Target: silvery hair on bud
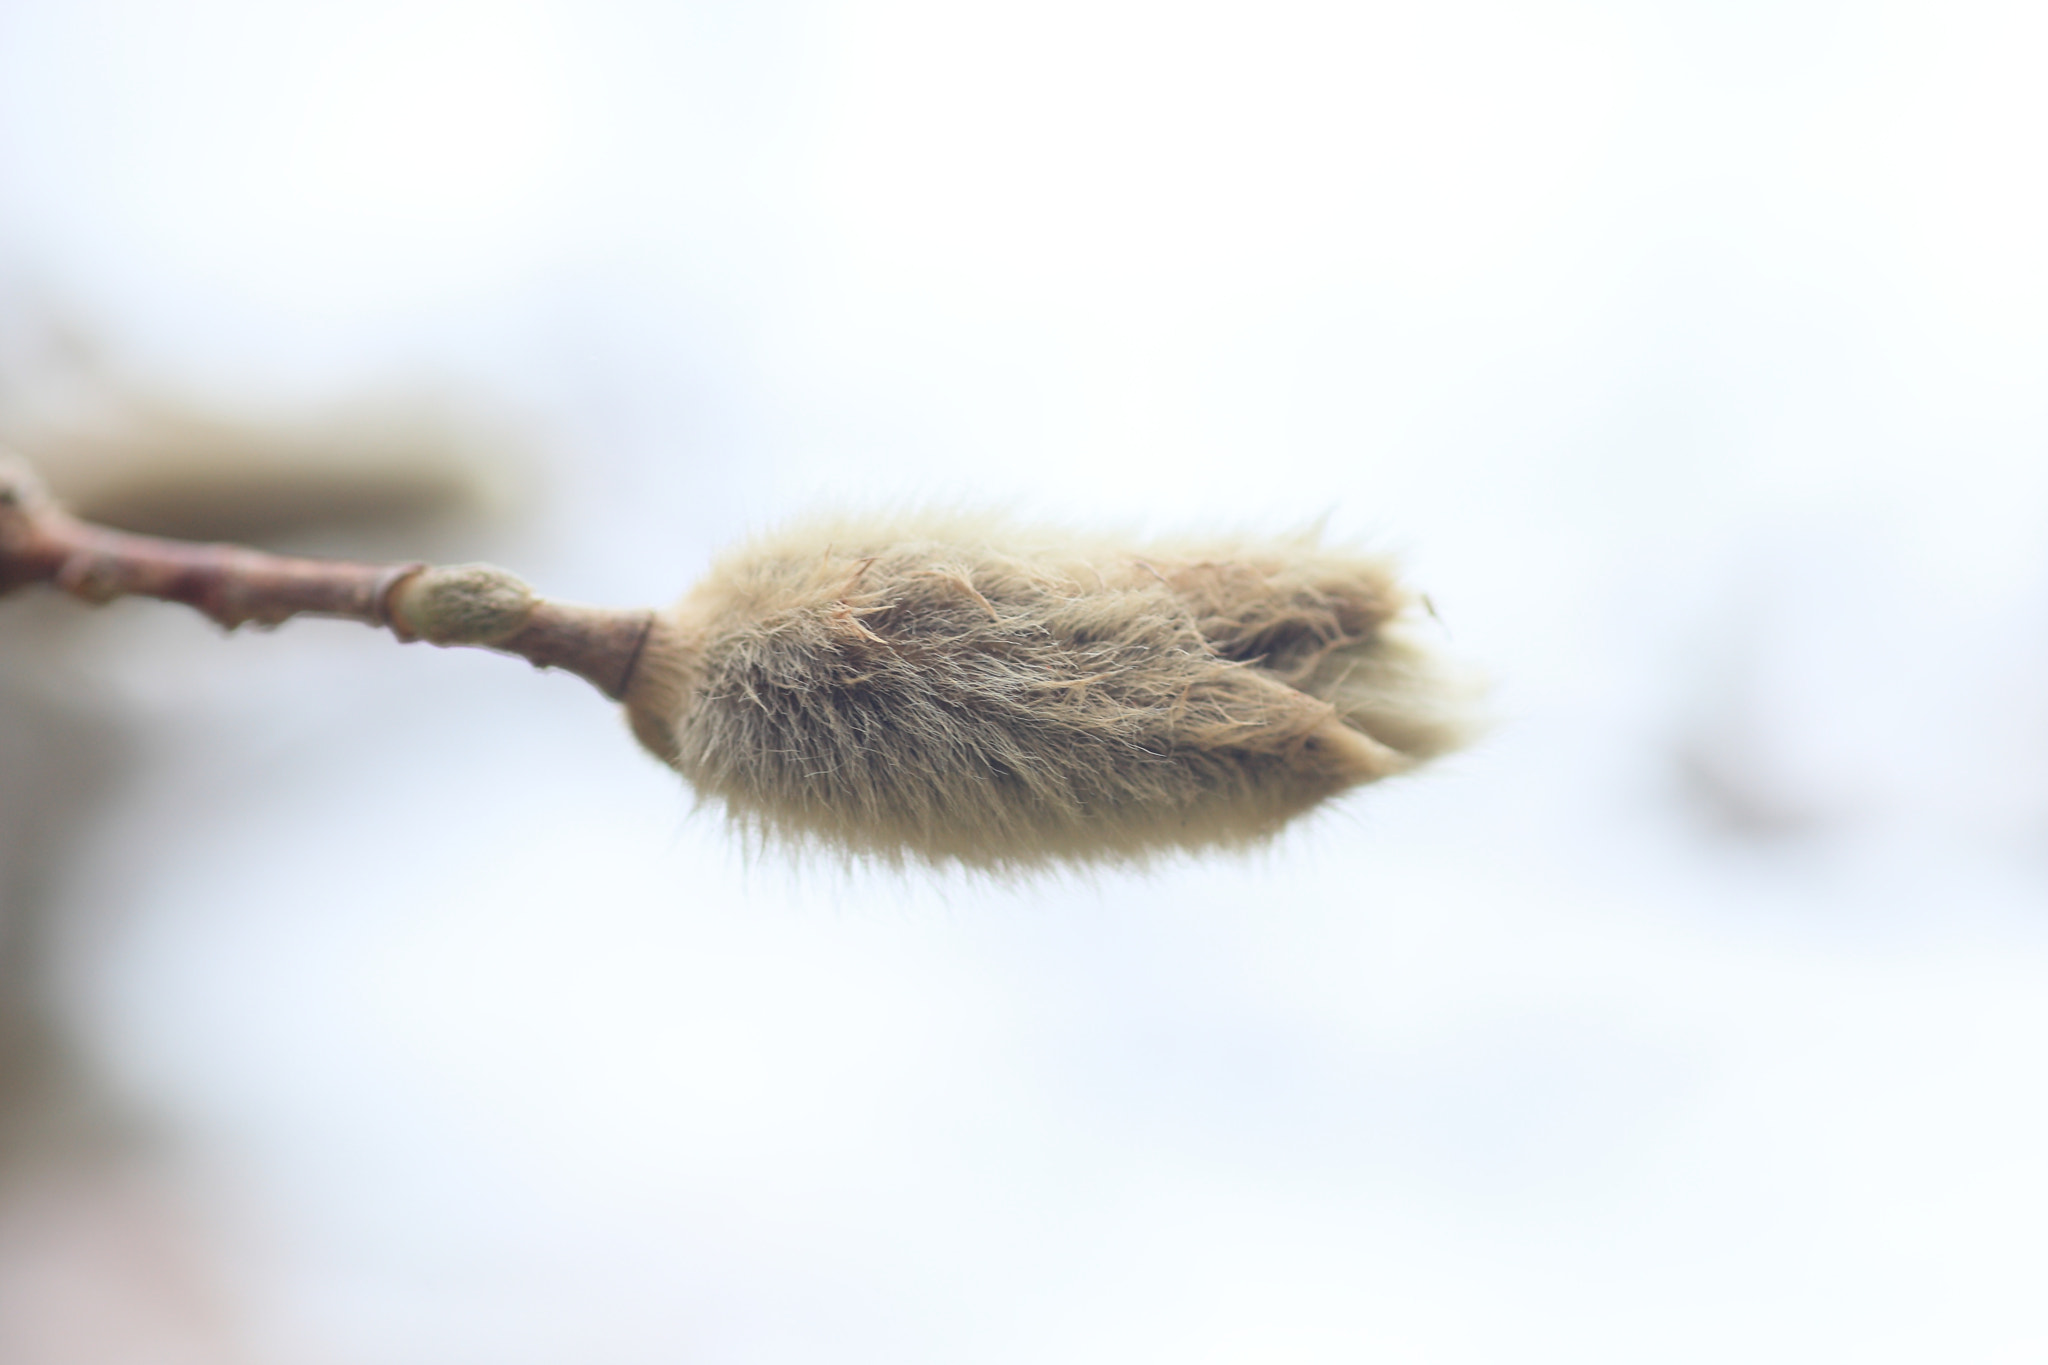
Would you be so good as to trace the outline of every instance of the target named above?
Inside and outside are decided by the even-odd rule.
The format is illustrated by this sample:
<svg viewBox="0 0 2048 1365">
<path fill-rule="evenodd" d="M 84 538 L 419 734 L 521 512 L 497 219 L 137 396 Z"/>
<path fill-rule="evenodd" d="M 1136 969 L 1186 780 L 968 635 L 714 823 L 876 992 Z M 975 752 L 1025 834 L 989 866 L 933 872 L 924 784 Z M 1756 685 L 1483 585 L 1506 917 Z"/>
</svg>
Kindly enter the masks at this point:
<svg viewBox="0 0 2048 1365">
<path fill-rule="evenodd" d="M 1459 691 L 1400 629 L 1411 603 L 1383 561 L 1324 547 L 1314 532 L 1286 538 L 1167 541 L 1140 547 L 992 518 L 932 514 L 817 523 L 754 541 L 723 559 L 688 597 L 657 619 L 626 700 L 636 736 L 753 836 L 899 864 L 906 859 L 1004 872 L 1067 863 L 1139 862 L 1167 850 L 1253 846 L 1326 797 L 1402 771 L 1460 742 Z"/>
</svg>

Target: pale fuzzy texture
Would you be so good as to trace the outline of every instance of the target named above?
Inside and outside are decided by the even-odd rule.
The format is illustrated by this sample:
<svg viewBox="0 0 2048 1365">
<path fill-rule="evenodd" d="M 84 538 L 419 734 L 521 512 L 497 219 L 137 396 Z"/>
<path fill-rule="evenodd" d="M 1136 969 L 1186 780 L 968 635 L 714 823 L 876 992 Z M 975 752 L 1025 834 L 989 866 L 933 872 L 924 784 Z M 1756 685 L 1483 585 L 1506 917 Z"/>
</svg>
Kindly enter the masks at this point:
<svg viewBox="0 0 2048 1365">
<path fill-rule="evenodd" d="M 753 836 L 892 863 L 907 859 L 1006 872 L 1055 864 L 1139 862 L 1168 850 L 1252 846 L 1328 796 L 1403 771 L 1459 742 L 1459 692 L 1396 626 L 1411 604 L 1383 561 L 1321 546 L 1318 537 L 1168 541 L 1140 547 L 992 518 L 934 514 L 814 524 L 758 540 L 721 560 L 689 596 L 660 618 L 626 700 L 636 735 Z"/>
<path fill-rule="evenodd" d="M 491 645 L 511 635 L 527 622 L 537 601 L 527 584 L 507 571 L 488 564 L 467 564 L 424 568 L 399 584 L 389 605 L 394 619 L 412 637 L 443 645 Z"/>
</svg>

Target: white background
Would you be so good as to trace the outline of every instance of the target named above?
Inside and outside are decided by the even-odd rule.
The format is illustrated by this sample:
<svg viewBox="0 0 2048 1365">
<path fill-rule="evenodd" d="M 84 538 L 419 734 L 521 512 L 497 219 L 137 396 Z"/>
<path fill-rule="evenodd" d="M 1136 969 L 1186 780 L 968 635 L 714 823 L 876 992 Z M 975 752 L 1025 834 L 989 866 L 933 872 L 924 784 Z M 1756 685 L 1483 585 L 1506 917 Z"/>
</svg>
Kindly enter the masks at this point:
<svg viewBox="0 0 2048 1365">
<path fill-rule="evenodd" d="M 515 416 L 547 460 L 538 510 L 492 552 L 556 595 L 629 604 L 670 598 L 736 535 L 818 505 L 962 501 L 1137 528 L 1330 525 L 1401 554 L 1462 655 L 1493 675 L 1495 728 L 1476 749 L 1307 824 L 1267 857 L 1011 888 L 749 864 L 580 682 L 314 623 L 228 642 L 159 609 L 122 607 L 98 635 L 98 681 L 147 728 L 150 756 L 74 868 L 76 1015 L 106 1073 L 177 1141 L 248 1351 L 282 1365 L 771 1363 L 2040 1360 L 2048 1338 L 2048 80 L 2048 18 L 2027 3 L 1078 3 L 8 0 L 0 4 L 0 251 L 13 288 L 74 307 L 163 383 L 289 405 L 423 375 Z"/>
</svg>

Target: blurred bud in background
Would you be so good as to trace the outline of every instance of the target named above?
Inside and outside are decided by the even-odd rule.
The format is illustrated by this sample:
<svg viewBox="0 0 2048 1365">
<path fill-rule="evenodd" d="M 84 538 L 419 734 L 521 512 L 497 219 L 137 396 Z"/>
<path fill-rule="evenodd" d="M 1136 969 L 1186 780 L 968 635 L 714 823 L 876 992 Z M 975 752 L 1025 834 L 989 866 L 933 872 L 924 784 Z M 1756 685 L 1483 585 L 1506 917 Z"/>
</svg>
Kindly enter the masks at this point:
<svg viewBox="0 0 2048 1365">
<path fill-rule="evenodd" d="M 324 543 L 364 553 L 401 535 L 418 544 L 511 515 L 532 468 L 527 436 L 464 407 L 455 395 L 426 387 L 353 395 L 314 409 L 250 396 L 196 395 L 134 373 L 83 323 L 47 316 L 30 326 L 0 327 L 0 441 L 30 458 L 69 508 L 90 520 L 147 534 L 267 545 Z"/>
</svg>

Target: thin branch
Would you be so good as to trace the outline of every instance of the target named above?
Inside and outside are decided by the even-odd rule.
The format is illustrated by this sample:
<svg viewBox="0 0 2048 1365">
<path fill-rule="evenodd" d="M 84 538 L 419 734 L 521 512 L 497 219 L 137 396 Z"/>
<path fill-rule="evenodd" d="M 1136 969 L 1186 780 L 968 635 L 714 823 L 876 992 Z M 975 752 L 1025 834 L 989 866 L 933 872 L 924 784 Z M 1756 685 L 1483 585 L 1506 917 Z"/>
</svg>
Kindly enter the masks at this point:
<svg viewBox="0 0 2048 1365">
<path fill-rule="evenodd" d="M 232 545 L 200 544 L 125 533 L 81 521 L 60 507 L 25 460 L 0 452 L 0 595 L 44 583 L 96 605 L 125 596 L 151 597 L 190 605 L 229 630 L 248 624 L 271 628 L 296 615 L 339 617 L 390 630 L 401 640 L 490 648 L 580 675 L 613 699 L 623 699 L 653 620 L 653 612 L 582 606 L 539 598 L 516 576 L 488 565 L 369 564 L 279 556 Z"/>
</svg>

